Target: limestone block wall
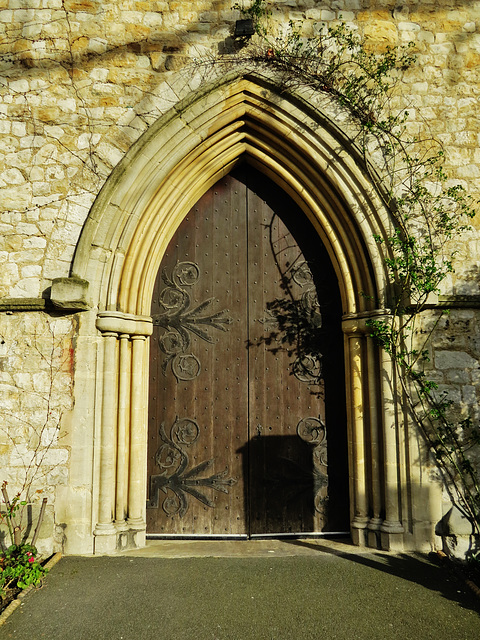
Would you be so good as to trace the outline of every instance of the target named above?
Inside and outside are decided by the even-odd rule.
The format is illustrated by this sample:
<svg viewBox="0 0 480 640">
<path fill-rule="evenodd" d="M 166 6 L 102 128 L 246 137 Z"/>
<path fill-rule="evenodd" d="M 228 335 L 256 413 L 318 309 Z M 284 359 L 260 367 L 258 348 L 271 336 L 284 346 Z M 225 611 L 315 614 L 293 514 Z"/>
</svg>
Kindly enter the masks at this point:
<svg viewBox="0 0 480 640">
<path fill-rule="evenodd" d="M 82 224 L 105 179 L 134 142 L 157 119 L 203 81 L 199 70 L 208 55 L 231 49 L 231 35 L 238 12 L 232 11 L 232 1 L 202 2 L 113 2 L 53 0 L 1 0 L 0 25 L 2 36 L 0 59 L 2 77 L 0 112 L 1 157 L 0 190 L 1 221 L 0 272 L 0 295 L 7 297 L 39 297 L 53 278 L 67 276 Z M 438 3 L 363 3 L 358 0 L 340 1 L 329 7 L 314 1 L 272 2 L 272 24 L 284 24 L 290 19 L 301 24 L 306 36 L 341 19 L 370 38 L 374 48 L 414 41 L 419 62 L 403 78 L 398 104 L 409 109 L 409 132 L 430 130 L 445 147 L 445 169 L 475 196 L 479 175 L 478 66 L 480 58 L 479 3 L 446 2 Z M 477 275 L 473 266 L 479 247 L 475 235 L 462 245 L 462 264 L 473 264 L 456 277 L 450 288 L 461 293 L 478 293 Z"/>
<path fill-rule="evenodd" d="M 31 488 L 49 497 L 51 532 L 48 543 L 53 549 L 54 525 L 62 525 L 54 513 L 56 494 L 70 495 L 65 488 L 70 479 L 69 424 L 80 386 L 74 386 L 75 369 L 86 370 L 86 362 L 77 362 L 76 339 L 80 314 L 66 313 L 59 318 L 42 307 L 54 279 L 70 277 L 72 261 L 84 222 L 104 183 L 135 142 L 160 117 L 222 70 L 212 64 L 212 56 L 232 51 L 234 22 L 240 17 L 231 0 L 161 2 L 129 0 L 0 0 L 0 310 L 0 479 L 7 478 L 12 487 L 21 487 L 33 453 L 50 443 L 38 461 L 41 471 Z M 480 2 L 441 0 L 436 2 L 337 0 L 330 4 L 311 0 L 281 0 L 270 2 L 272 26 L 280 31 L 292 19 L 308 37 L 323 26 L 341 20 L 368 37 L 374 49 L 414 41 L 417 63 L 404 75 L 394 104 L 409 111 L 409 133 L 430 132 L 445 146 L 445 170 L 477 199 L 480 194 L 480 77 Z M 445 298 L 463 297 L 465 307 L 444 318 L 435 333 L 431 365 L 436 379 L 466 411 L 477 406 L 480 345 L 477 337 L 480 245 L 477 220 L 457 248 L 457 271 L 443 284 Z M 88 521 L 90 505 L 79 508 L 78 518 Z"/>
<path fill-rule="evenodd" d="M 0 426 L 0 467 L 3 481 L 8 481 L 7 490 L 11 500 L 19 491 L 22 500 L 27 499 L 33 506 L 21 507 L 18 516 L 23 530 L 30 530 L 37 525 L 35 517 L 43 498 L 47 498 L 47 508 L 39 538 L 38 547 L 42 553 L 51 553 L 55 535 L 54 508 L 57 488 L 67 482 L 69 457 L 69 416 L 73 406 L 73 384 L 74 362 L 73 339 L 75 328 L 75 320 L 71 318 L 52 318 L 40 313 L 4 315 L 0 316 L 0 380 L 2 415 Z M 7 534 L 3 526 L 0 530 L 0 539 Z"/>
<path fill-rule="evenodd" d="M 420 334 L 424 337 L 433 329 L 431 341 L 429 345 L 430 361 L 424 364 L 427 376 L 437 384 L 439 394 L 445 393 L 448 400 L 452 402 L 450 416 L 458 421 L 469 417 L 477 424 L 480 417 L 480 391 L 479 386 L 480 374 L 479 349 L 480 315 L 475 308 L 456 308 L 446 311 L 427 312 L 421 324 Z M 469 456 L 480 466 L 480 451 L 474 447 L 469 452 Z"/>
<path fill-rule="evenodd" d="M 427 378 L 439 385 L 436 394 L 452 404 L 446 415 L 453 425 L 460 425 L 465 419 L 471 419 L 473 425 L 477 425 L 480 416 L 479 407 L 480 400 L 479 379 L 480 373 L 479 348 L 480 315 L 477 308 L 467 307 L 424 312 L 417 327 L 418 347 L 422 350 L 426 336 L 431 336 L 427 344 L 429 361 L 423 363 Z M 471 551 L 471 526 L 455 506 L 452 510 L 451 495 L 456 496 L 455 490 L 449 491 L 444 483 L 442 501 L 442 517 L 437 524 L 437 533 L 442 534 L 444 549 L 455 556 L 462 557 Z M 480 448 L 476 445 L 465 447 L 466 456 L 476 469 L 480 469 Z M 443 480 L 438 470 L 434 473 L 439 481 Z M 459 428 L 458 435 L 463 432 Z"/>
</svg>

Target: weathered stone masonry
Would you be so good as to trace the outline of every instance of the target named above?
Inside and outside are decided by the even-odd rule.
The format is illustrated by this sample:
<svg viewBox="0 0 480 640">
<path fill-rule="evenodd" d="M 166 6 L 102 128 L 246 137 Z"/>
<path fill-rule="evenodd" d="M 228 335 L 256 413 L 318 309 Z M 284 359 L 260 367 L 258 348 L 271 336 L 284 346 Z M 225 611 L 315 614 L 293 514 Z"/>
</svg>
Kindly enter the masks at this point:
<svg viewBox="0 0 480 640">
<path fill-rule="evenodd" d="M 142 544 L 143 475 L 141 431 L 129 431 L 143 419 L 145 381 L 132 374 L 148 355 L 149 306 L 148 293 L 150 272 L 143 278 L 140 256 L 147 261 L 148 247 L 139 249 L 141 232 L 159 253 L 187 209 L 175 190 L 191 190 L 194 203 L 210 185 L 214 173 L 200 168 L 209 162 L 206 151 L 187 161 L 196 148 L 215 143 L 212 133 L 231 106 L 230 88 L 214 89 L 185 115 L 191 100 L 225 72 L 204 61 L 230 47 L 235 19 L 239 18 L 230 1 L 188 2 L 156 2 L 75 0 L 0 0 L 0 480 L 7 479 L 12 491 L 22 486 L 33 455 L 39 457 L 41 471 L 31 487 L 36 501 L 47 495 L 49 510 L 39 547 L 45 552 L 62 547 L 68 552 L 113 551 L 117 545 Z M 479 69 L 480 57 L 480 2 L 366 2 L 346 0 L 330 3 L 282 0 L 272 3 L 272 21 L 281 26 L 293 19 L 307 36 L 340 19 L 370 38 L 372 48 L 414 41 L 418 62 L 404 76 L 395 104 L 409 110 L 409 133 L 431 131 L 445 147 L 445 171 L 477 198 L 480 172 Z M 380 479 L 365 470 L 362 447 L 376 446 L 372 439 L 357 440 L 364 427 L 352 430 L 352 501 L 359 500 L 359 512 L 351 516 L 358 543 L 378 541 L 375 532 L 386 509 L 374 497 L 382 482 L 391 482 L 400 496 L 410 496 L 410 503 L 394 493 L 391 531 L 398 533 L 407 548 L 429 548 L 438 543 L 433 526 L 450 507 L 418 437 L 399 431 L 394 442 L 384 442 L 381 458 L 392 453 Z M 457 248 L 457 271 L 444 283 L 443 298 L 454 306 L 437 328 L 432 343 L 431 374 L 459 405 L 462 412 L 478 414 L 479 336 L 478 221 Z M 350 375 L 351 396 L 361 403 L 369 393 L 366 338 L 358 326 L 359 303 L 352 302 L 346 333 L 354 364 L 356 347 L 363 352 L 363 388 Z M 142 195 L 133 182 L 147 175 L 138 158 L 143 154 L 154 160 L 170 191 L 152 173 Z M 157 201 L 166 222 L 154 233 L 146 220 L 156 196 L 152 185 L 166 195 Z M 346 128 L 331 105 L 320 99 L 315 106 L 333 125 Z M 238 115 L 228 115 L 232 124 L 242 119 L 245 109 L 260 110 L 260 90 L 257 104 L 238 97 Z M 226 157 L 235 144 L 257 145 L 223 134 Z M 292 116 L 292 133 L 295 119 L 314 137 L 305 114 Z M 285 187 L 290 179 L 272 165 L 270 170 Z M 364 424 L 359 406 L 351 416 L 352 424 Z M 200 123 L 202 112 L 215 114 L 207 124 Z M 363 497 L 360 477 L 372 486 Z M 111 443 L 106 440 L 106 421 L 110 418 Z M 425 327 L 433 320 L 434 310 L 425 314 Z M 182 125 L 193 134 L 179 138 Z M 257 163 L 269 164 L 251 149 Z M 185 172 L 198 177 L 190 186 Z M 140 168 L 129 176 L 129 162 Z M 137 218 L 145 226 L 133 230 Z M 179 139 L 175 150 L 168 143 Z"/>
</svg>

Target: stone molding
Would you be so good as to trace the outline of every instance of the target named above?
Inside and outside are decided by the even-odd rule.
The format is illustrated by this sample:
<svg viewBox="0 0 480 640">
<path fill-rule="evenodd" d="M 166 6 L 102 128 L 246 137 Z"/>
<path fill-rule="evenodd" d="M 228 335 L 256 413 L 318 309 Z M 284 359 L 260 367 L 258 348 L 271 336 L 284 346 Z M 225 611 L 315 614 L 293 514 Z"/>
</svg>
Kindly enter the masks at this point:
<svg viewBox="0 0 480 640">
<path fill-rule="evenodd" d="M 150 336 L 153 331 L 153 326 L 152 319 L 147 316 L 137 316 L 120 312 L 106 311 L 104 312 L 99 312 L 97 316 L 96 325 L 97 329 L 103 333 L 108 332 L 122 334 L 127 334 L 130 336 Z"/>
<path fill-rule="evenodd" d="M 340 283 L 345 313 L 367 311 L 375 298 L 385 304 L 388 293 L 383 248 L 374 238 L 388 236 L 393 228 L 391 217 L 368 177 L 361 155 L 353 143 L 356 129 L 329 96 L 300 92 L 293 94 L 278 91 L 275 79 L 250 73 L 244 77 L 239 73 L 227 75 L 182 101 L 143 134 L 115 169 L 96 201 L 85 224 L 76 253 L 72 270 L 75 275 L 91 282 L 91 298 L 102 306 L 142 316 L 149 314 L 151 294 L 161 258 L 171 237 L 183 218 L 208 188 L 244 159 L 268 176 L 295 199 L 315 226 L 330 255 Z"/>
</svg>

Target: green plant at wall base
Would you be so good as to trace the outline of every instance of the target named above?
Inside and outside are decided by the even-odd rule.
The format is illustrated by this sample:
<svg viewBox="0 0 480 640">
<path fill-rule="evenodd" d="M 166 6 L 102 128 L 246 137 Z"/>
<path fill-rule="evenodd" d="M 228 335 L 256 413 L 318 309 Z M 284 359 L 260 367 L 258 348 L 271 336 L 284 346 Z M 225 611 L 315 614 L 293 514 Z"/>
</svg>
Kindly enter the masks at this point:
<svg viewBox="0 0 480 640">
<path fill-rule="evenodd" d="M 0 511 L 0 523 L 6 525 L 10 543 L 7 549 L 0 551 L 0 597 L 4 597 L 7 589 L 23 589 L 29 586 L 38 584 L 47 572 L 37 560 L 37 550 L 35 545 L 43 519 L 47 499 L 43 500 L 34 534 L 30 545 L 23 540 L 22 530 L 18 520 L 19 510 L 26 505 L 26 501 L 21 501 L 19 492 L 10 500 L 7 490 L 7 484 L 4 480 L 1 489 L 3 500 L 3 505 Z"/>
<path fill-rule="evenodd" d="M 20 501 L 20 494 L 15 495 L 12 500 L 9 499 L 7 491 L 7 483 L 5 480 L 2 485 L 2 491 L 5 507 L 0 512 L 0 524 L 4 523 L 6 524 L 11 544 L 19 545 L 21 541 L 21 530 L 16 521 L 16 516 L 20 508 L 21 507 L 26 505 L 26 501 Z"/>
<path fill-rule="evenodd" d="M 280 35 L 272 32 L 282 28 L 265 19 L 270 15 L 266 0 L 256 0 L 247 8 L 235 6 L 255 20 L 258 39 L 232 56 L 223 56 L 220 62 L 267 68 L 276 72 L 286 90 L 304 86 L 330 95 L 349 111 L 359 130 L 355 144 L 363 156 L 365 168 L 392 215 L 393 227 L 389 235 L 374 238 L 381 247 L 390 288 L 390 313 L 383 319 L 367 321 L 371 335 L 390 356 L 395 365 L 399 396 L 406 398 L 413 421 L 418 425 L 445 479 L 452 500 L 470 521 L 473 535 L 480 536 L 480 483 L 477 471 L 469 458 L 470 450 L 480 443 L 480 428 L 470 418 L 454 420 L 455 408 L 445 394 L 439 393 L 437 384 L 427 376 L 430 339 L 444 312 L 440 311 L 436 322 L 423 340 L 419 340 L 418 316 L 427 306 L 432 295 L 439 293 L 441 284 L 453 270 L 454 254 L 449 247 L 452 240 L 458 239 L 469 228 L 468 222 L 475 214 L 476 204 L 460 184 L 452 184 L 443 169 L 444 153 L 440 144 L 432 137 L 414 137 L 407 135 L 408 111 L 392 109 L 392 99 L 406 70 L 414 64 L 413 44 L 378 51 L 357 33 L 342 23 L 321 27 L 317 35 L 309 37 L 302 36 L 302 24 L 290 22 Z M 368 159 L 374 155 L 378 169 L 374 170 Z"/>
<path fill-rule="evenodd" d="M 35 547 L 29 544 L 22 544 L 20 545 L 12 545 L 4 552 L 0 554 L 0 597 L 4 597 L 6 593 L 7 589 L 17 588 L 24 589 L 31 585 L 38 585 L 46 574 L 48 570 L 43 567 L 36 559 L 37 551 Z"/>
</svg>

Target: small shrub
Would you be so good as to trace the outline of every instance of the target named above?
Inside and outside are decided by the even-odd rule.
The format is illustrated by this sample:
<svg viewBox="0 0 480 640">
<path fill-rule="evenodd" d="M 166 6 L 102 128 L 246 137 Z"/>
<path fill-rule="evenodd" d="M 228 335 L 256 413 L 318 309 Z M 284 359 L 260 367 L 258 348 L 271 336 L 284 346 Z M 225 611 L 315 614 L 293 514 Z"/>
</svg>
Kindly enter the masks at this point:
<svg viewBox="0 0 480 640">
<path fill-rule="evenodd" d="M 31 585 L 38 585 L 48 570 L 43 567 L 36 559 L 37 553 L 36 547 L 29 544 L 22 544 L 20 545 L 12 545 L 5 551 L 0 554 L 0 596 L 3 598 L 6 594 L 8 589 L 24 589 Z"/>
</svg>

